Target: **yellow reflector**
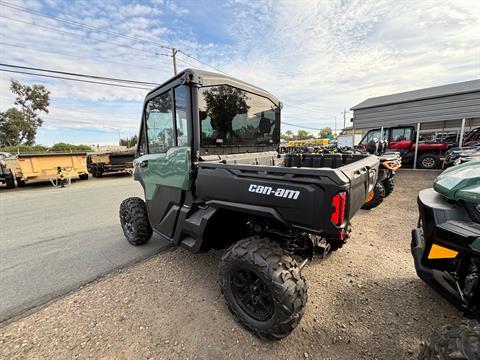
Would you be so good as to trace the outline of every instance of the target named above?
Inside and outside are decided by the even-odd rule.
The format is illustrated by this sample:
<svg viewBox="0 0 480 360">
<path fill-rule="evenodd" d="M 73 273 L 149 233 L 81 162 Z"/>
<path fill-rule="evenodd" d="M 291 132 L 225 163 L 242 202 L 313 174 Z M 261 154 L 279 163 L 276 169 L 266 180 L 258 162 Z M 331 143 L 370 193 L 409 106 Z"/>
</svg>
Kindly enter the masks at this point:
<svg viewBox="0 0 480 360">
<path fill-rule="evenodd" d="M 428 258 L 429 259 L 442 259 L 455 258 L 458 254 L 458 252 L 444 247 L 436 244 L 433 244 L 429 253 Z"/>
</svg>

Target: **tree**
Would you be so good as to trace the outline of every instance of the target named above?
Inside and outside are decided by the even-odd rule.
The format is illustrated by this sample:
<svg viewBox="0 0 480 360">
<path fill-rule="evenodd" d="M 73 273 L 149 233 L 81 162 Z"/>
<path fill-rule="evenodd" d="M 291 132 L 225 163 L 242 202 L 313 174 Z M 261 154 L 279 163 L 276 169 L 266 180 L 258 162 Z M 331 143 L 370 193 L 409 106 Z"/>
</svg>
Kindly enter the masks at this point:
<svg viewBox="0 0 480 360">
<path fill-rule="evenodd" d="M 282 139 L 286 141 L 292 141 L 296 139 L 296 136 L 292 130 L 288 130 L 283 134 L 281 135 L 281 139 Z"/>
<path fill-rule="evenodd" d="M 43 120 L 39 116 L 38 112 L 43 112 L 48 113 L 49 99 L 50 92 L 42 85 L 34 84 L 30 86 L 22 84 L 15 80 L 11 80 L 10 91 L 16 95 L 15 107 L 10 108 L 6 111 L 0 114 L 0 146 L 16 146 L 20 144 L 34 145 L 37 129 L 43 124 Z"/>
<path fill-rule="evenodd" d="M 301 129 L 302 130 L 298 130 L 296 138 L 298 139 L 296 140 L 305 140 L 313 138 L 313 135 L 308 132 L 308 131 Z"/>
<path fill-rule="evenodd" d="M 119 141 L 119 145 L 122 146 L 131 147 L 136 145 L 138 141 L 138 136 L 136 135 L 131 136 L 133 137 L 121 138 Z"/>
<path fill-rule="evenodd" d="M 320 138 L 324 139 L 328 137 L 330 135 L 332 135 L 332 129 L 329 127 L 323 127 L 319 133 Z"/>
<path fill-rule="evenodd" d="M 200 114 L 200 119 L 203 120 L 208 116 L 210 117 L 211 126 L 217 133 L 217 138 L 225 139 L 228 135 L 233 136 L 232 122 L 234 117 L 239 114 L 247 114 L 250 107 L 247 103 L 248 98 L 245 92 L 239 89 L 229 86 L 222 85 L 214 87 L 203 93 L 203 94 L 206 105 L 205 111 Z"/>
</svg>

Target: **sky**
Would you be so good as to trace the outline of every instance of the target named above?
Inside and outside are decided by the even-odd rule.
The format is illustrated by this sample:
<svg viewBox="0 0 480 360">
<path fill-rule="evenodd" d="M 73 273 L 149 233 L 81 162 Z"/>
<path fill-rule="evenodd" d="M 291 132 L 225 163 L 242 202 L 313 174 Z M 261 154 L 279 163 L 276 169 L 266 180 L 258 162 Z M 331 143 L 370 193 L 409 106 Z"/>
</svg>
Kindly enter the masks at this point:
<svg viewBox="0 0 480 360">
<path fill-rule="evenodd" d="M 181 49 L 177 57 L 178 70 L 189 67 L 215 71 L 219 70 L 268 90 L 283 102 L 282 120 L 301 127 L 318 129 L 326 126 L 339 129 L 343 127 L 343 111 L 371 97 L 480 78 L 480 0 L 359 0 L 324 1 L 198 0 L 174 1 L 170 0 L 128 1 L 96 0 L 52 0 L 32 1 L 0 0 L 0 63 L 11 64 L 158 83 L 164 82 L 174 74 L 169 50 L 159 45 Z M 42 115 L 44 123 L 38 132 L 36 142 L 47 146 L 60 141 L 81 144 L 116 144 L 120 137 L 131 136 L 138 132 L 143 100 L 148 90 L 120 88 L 0 72 L 0 112 L 13 105 L 14 98 L 9 89 L 10 80 L 15 79 L 27 84 L 44 84 L 51 93 L 50 112 Z M 53 18 L 71 20 L 88 25 L 90 29 L 59 21 Z M 29 13 L 3 5 L 13 4 L 34 11 Z M 298 130 L 297 126 L 282 126 L 283 130 Z M 347 125 L 352 114 L 347 112 Z"/>
</svg>

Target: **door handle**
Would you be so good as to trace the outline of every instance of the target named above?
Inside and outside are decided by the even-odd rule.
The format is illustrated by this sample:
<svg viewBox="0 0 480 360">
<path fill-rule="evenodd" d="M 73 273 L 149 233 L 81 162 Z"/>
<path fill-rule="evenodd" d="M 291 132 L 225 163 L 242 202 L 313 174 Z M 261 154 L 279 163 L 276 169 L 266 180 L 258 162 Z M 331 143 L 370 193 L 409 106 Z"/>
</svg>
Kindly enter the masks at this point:
<svg viewBox="0 0 480 360">
<path fill-rule="evenodd" d="M 146 160 L 140 162 L 140 167 L 145 168 L 148 166 L 148 161 Z"/>
</svg>

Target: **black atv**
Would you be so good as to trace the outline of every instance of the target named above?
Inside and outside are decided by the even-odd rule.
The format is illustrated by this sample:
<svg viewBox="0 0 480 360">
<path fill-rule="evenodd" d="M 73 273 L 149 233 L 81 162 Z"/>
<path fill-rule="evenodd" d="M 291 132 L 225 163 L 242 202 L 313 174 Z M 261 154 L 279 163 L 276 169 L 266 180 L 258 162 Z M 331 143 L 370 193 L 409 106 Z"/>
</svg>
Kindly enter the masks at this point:
<svg viewBox="0 0 480 360">
<path fill-rule="evenodd" d="M 401 157 L 399 153 L 384 153 L 379 155 L 380 164 L 378 180 L 373 190 L 368 195 L 365 202 L 361 208 L 367 210 L 377 207 L 382 203 L 384 198 L 390 195 L 394 189 L 394 177 L 395 173 L 401 166 Z"/>
<path fill-rule="evenodd" d="M 480 144 L 475 146 L 464 147 L 458 148 L 453 148 L 447 151 L 443 164 L 443 168 L 447 168 L 456 165 L 471 161 L 480 160 Z"/>
<path fill-rule="evenodd" d="M 365 148 L 357 148 L 354 150 L 347 148 L 341 148 L 337 151 L 344 154 L 363 153 L 368 153 L 378 156 L 380 161 L 379 172 L 377 182 L 373 189 L 368 194 L 362 207 L 362 209 L 369 210 L 378 206 L 383 202 L 384 198 L 390 195 L 394 189 L 394 177 L 395 173 L 401 166 L 401 157 L 399 152 L 385 152 L 387 145 L 386 141 L 374 138 L 369 142 Z"/>
<path fill-rule="evenodd" d="M 418 227 L 412 231 L 412 238 L 411 249 L 418 276 L 465 313 L 466 316 L 479 319 L 480 315 L 480 161 L 473 161 L 445 170 L 434 182 L 434 188 L 422 190 L 418 196 L 419 218 Z"/>
</svg>

